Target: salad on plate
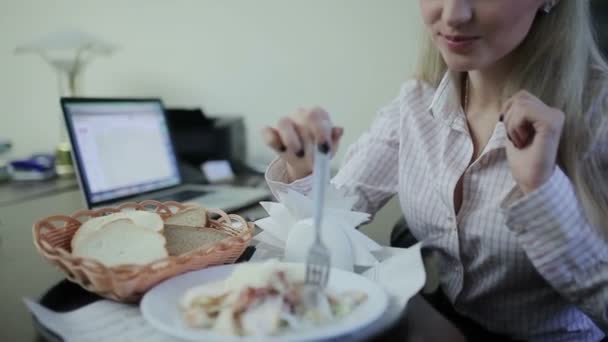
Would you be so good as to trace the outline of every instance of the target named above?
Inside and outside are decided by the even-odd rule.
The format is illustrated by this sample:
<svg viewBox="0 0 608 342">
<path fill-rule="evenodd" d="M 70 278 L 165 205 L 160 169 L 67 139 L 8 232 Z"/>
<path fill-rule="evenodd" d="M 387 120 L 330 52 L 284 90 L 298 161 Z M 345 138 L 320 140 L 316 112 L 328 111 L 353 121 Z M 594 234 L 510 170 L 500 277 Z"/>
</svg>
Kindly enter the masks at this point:
<svg viewBox="0 0 608 342">
<path fill-rule="evenodd" d="M 189 328 L 212 331 L 229 336 L 277 336 L 287 332 L 305 330 L 335 322 L 347 316 L 367 300 L 367 293 L 354 290 L 336 293 L 328 289 L 321 290 L 318 302 L 312 305 L 307 298 L 311 291 L 317 291 L 304 284 L 304 265 L 286 264 L 272 260 L 264 263 L 240 264 L 229 277 L 222 281 L 194 287 L 187 290 L 181 298 L 179 305 L 183 320 Z"/>
</svg>

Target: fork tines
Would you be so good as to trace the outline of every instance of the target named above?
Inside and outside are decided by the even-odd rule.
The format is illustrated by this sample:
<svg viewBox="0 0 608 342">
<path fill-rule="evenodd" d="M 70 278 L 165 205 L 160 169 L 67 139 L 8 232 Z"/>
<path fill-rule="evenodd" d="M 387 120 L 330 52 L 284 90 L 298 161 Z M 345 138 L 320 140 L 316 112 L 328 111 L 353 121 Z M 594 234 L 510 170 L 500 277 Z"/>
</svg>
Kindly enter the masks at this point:
<svg viewBox="0 0 608 342">
<path fill-rule="evenodd" d="M 330 267 L 329 260 L 329 255 L 325 251 L 321 251 L 317 250 L 313 251 L 311 249 L 307 262 L 306 267 L 306 284 L 317 286 L 323 288 L 327 285 L 329 276 L 329 271 Z"/>
</svg>

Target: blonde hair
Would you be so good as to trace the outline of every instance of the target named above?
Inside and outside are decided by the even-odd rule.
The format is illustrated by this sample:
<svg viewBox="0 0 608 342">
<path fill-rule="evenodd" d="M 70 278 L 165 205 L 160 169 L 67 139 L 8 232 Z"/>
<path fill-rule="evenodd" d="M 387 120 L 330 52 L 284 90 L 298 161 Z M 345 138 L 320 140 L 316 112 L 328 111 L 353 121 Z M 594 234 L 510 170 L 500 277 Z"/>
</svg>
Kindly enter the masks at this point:
<svg viewBox="0 0 608 342">
<path fill-rule="evenodd" d="M 561 0 L 549 14 L 539 13 L 528 35 L 522 43 L 514 52 L 514 64 L 504 88 L 503 99 L 507 98 L 522 89 L 529 91 L 548 105 L 562 110 L 567 116 L 560 144 L 558 162 L 573 184 L 590 224 L 608 235 L 608 67 L 599 50 L 591 23 L 589 0 Z M 436 87 L 448 70 L 443 58 L 428 36 L 424 43 L 416 77 L 420 80 Z"/>
</svg>

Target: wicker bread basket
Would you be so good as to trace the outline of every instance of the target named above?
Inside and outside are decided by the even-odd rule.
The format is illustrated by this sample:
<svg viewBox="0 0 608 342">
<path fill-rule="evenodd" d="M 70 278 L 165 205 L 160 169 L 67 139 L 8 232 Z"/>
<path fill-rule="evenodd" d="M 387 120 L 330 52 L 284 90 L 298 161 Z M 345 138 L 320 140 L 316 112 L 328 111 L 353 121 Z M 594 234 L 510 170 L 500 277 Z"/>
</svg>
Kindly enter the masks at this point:
<svg viewBox="0 0 608 342">
<path fill-rule="evenodd" d="M 81 210 L 69 216 L 59 215 L 47 217 L 35 223 L 33 227 L 34 244 L 43 257 L 61 269 L 69 280 L 78 284 L 85 289 L 106 298 L 123 302 L 137 302 L 147 290 L 164 280 L 182 273 L 217 265 L 234 263 L 242 254 L 253 237 L 253 224 L 236 215 L 229 215 L 219 210 L 207 209 L 207 227 L 219 230 L 229 235 L 227 238 L 180 255 L 168 257 L 146 265 L 124 265 L 113 267 L 107 267 L 94 260 L 73 256 L 71 252 L 71 239 L 83 222 L 91 218 L 125 210 L 146 210 L 155 212 L 165 219 L 190 206 L 176 202 L 145 201 L 138 203 L 127 203 L 114 208 L 104 208 L 96 210 Z"/>
</svg>

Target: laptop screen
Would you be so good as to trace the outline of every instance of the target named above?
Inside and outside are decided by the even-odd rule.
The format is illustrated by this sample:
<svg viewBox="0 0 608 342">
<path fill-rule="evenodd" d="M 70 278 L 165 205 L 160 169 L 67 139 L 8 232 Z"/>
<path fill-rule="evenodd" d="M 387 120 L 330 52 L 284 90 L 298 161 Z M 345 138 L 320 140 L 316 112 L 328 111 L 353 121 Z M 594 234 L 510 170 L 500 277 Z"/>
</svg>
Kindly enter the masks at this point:
<svg viewBox="0 0 608 342">
<path fill-rule="evenodd" d="M 74 157 L 88 205 L 93 205 L 177 185 L 181 182 L 177 163 L 167 126 L 163 105 L 160 100 L 140 100 L 62 99 L 62 103 L 67 125 L 71 140 Z"/>
</svg>

